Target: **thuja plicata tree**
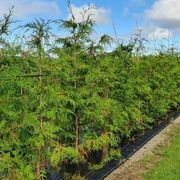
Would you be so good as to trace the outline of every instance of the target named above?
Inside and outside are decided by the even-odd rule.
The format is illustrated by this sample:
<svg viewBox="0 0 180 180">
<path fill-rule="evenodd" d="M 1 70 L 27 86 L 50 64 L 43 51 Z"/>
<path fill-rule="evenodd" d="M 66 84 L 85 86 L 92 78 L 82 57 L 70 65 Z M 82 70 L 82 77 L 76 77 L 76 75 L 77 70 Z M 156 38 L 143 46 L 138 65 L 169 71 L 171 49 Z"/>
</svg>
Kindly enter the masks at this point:
<svg viewBox="0 0 180 180">
<path fill-rule="evenodd" d="M 0 178 L 5 179 L 49 179 L 56 175 L 60 178 L 69 179 L 81 179 L 85 173 L 80 169 L 86 165 L 86 171 L 100 168 L 113 158 L 119 158 L 121 154 L 120 146 L 123 139 L 132 140 L 134 133 L 141 132 L 157 123 L 159 118 L 165 116 L 168 112 L 179 108 L 179 95 L 178 86 L 180 74 L 178 70 L 179 52 L 171 51 L 148 55 L 143 54 L 143 38 L 137 33 L 135 38 L 127 44 L 117 43 L 116 48 L 112 48 L 111 52 L 106 52 L 106 47 L 116 43 L 109 35 L 102 35 L 98 40 L 94 40 L 92 35 L 94 31 L 95 23 L 93 17 L 91 5 L 82 11 L 82 21 L 76 21 L 70 2 L 68 6 L 71 17 L 65 20 L 48 20 L 38 19 L 17 28 L 22 35 L 21 42 L 12 43 L 8 37 L 9 29 L 12 23 L 13 8 L 0 19 L 0 67 L 1 71 L 0 81 L 1 85 L 0 92 L 1 96 L 0 101 Z M 57 25 L 59 33 L 66 31 L 67 36 L 54 35 L 52 31 L 52 24 Z M 25 44 L 21 43 L 26 39 Z"/>
</svg>

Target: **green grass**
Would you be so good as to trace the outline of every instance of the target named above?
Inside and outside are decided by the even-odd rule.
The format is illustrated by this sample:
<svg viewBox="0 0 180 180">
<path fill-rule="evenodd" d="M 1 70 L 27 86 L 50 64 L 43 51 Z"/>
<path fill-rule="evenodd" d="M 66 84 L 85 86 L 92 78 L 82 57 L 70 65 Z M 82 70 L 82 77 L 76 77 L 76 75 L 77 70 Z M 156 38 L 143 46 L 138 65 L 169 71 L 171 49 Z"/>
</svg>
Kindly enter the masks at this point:
<svg viewBox="0 0 180 180">
<path fill-rule="evenodd" d="M 166 144 L 162 146 L 157 149 L 158 152 L 156 152 L 159 159 L 152 168 L 147 171 L 144 175 L 144 178 L 142 179 L 149 180 L 180 180 L 180 128 L 178 128 L 171 132 L 170 137 L 170 144 L 168 147 Z"/>
</svg>

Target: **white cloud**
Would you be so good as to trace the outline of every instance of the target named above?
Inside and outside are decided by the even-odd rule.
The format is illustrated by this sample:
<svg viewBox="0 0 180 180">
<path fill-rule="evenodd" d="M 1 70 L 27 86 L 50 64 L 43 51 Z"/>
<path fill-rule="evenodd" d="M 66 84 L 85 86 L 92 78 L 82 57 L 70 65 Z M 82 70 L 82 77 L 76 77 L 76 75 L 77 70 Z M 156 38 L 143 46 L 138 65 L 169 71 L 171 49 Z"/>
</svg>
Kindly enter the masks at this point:
<svg viewBox="0 0 180 180">
<path fill-rule="evenodd" d="M 157 40 L 164 39 L 168 39 L 172 37 L 172 31 L 171 33 L 168 29 L 164 28 L 156 27 L 153 29 L 151 29 L 148 35 L 148 39 L 151 40 Z"/>
<path fill-rule="evenodd" d="M 146 10 L 145 14 L 147 18 L 151 20 L 155 23 L 156 23 L 160 26 L 164 28 L 172 29 L 174 31 L 180 32 L 180 0 L 156 0 L 150 9 Z"/>
<path fill-rule="evenodd" d="M 32 15 L 37 15 L 48 14 L 51 16 L 59 15 L 60 14 L 60 10 L 58 6 L 57 2 L 53 1 L 37 0 L 0 0 L 0 17 L 3 13 L 7 12 L 8 9 L 14 5 L 15 7 L 13 16 L 20 18 L 28 17 Z"/>
<path fill-rule="evenodd" d="M 83 15 L 82 17 L 83 10 L 89 10 L 86 13 L 84 18 L 86 19 L 90 14 L 93 21 L 94 20 L 96 23 L 101 24 L 105 24 L 109 22 L 109 14 L 111 13 L 110 9 L 108 9 L 101 7 L 99 8 L 94 5 L 95 4 L 90 4 L 89 6 L 87 5 L 83 5 L 79 7 L 76 7 L 76 6 L 72 4 L 72 6 L 71 4 L 73 14 L 77 22 L 79 22 L 83 21 Z M 68 18 L 70 18 L 70 14 L 69 13 Z M 90 7 L 90 10 L 87 9 Z"/>
</svg>

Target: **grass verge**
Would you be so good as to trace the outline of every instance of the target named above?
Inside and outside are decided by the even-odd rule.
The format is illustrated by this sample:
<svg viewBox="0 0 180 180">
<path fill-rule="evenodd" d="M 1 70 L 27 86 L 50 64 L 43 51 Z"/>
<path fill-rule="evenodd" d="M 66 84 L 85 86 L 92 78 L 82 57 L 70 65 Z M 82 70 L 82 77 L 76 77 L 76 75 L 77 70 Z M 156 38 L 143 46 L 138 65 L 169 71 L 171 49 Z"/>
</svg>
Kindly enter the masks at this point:
<svg viewBox="0 0 180 180">
<path fill-rule="evenodd" d="M 156 149 L 154 151 L 153 155 L 149 156 L 146 157 L 143 161 L 143 163 L 145 166 L 146 171 L 142 173 L 142 179 L 147 180 L 180 180 L 180 126 L 178 125 L 177 127 L 173 128 L 168 135 L 168 137 L 166 141 L 162 144 L 156 147 Z"/>
</svg>

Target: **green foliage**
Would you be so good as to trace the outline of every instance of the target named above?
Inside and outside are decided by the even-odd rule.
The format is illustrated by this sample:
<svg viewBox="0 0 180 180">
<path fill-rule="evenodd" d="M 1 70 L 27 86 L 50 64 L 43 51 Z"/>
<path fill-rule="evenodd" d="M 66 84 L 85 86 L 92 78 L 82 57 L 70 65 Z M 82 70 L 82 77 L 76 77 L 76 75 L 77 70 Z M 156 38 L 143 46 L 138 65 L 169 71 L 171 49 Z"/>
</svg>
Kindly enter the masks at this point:
<svg viewBox="0 0 180 180">
<path fill-rule="evenodd" d="M 72 147 L 58 147 L 60 148 L 55 148 L 53 151 L 52 155 L 51 156 L 51 162 L 52 166 L 57 167 L 58 163 L 60 165 L 62 162 L 66 160 L 66 161 L 68 160 L 72 163 L 78 163 L 81 158 L 82 158 L 77 150 Z"/>
</svg>

